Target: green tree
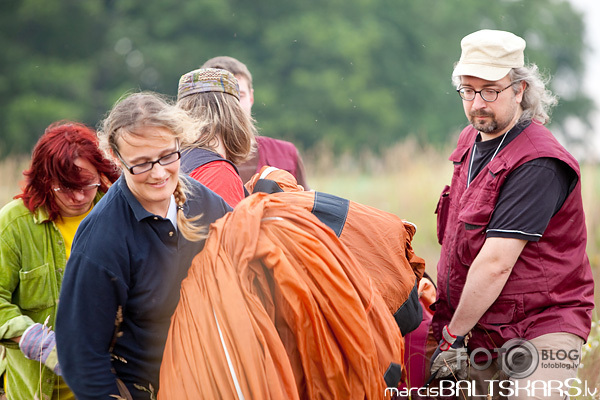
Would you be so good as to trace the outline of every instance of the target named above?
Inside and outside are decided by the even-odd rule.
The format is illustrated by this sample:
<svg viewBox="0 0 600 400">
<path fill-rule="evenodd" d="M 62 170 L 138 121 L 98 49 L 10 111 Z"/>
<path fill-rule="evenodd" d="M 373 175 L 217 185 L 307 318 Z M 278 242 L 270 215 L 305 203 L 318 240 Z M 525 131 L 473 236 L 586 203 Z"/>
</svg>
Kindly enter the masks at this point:
<svg viewBox="0 0 600 400">
<path fill-rule="evenodd" d="M 45 126 L 57 119 L 76 119 L 94 126 L 118 98 L 128 91 L 152 90 L 175 96 L 179 76 L 217 55 L 231 55 L 247 63 L 255 78 L 255 113 L 262 134 L 289 139 L 305 149 L 326 143 L 336 150 L 379 150 L 411 135 L 424 142 L 443 144 L 452 139 L 465 123 L 462 107 L 449 78 L 454 64 L 460 56 L 460 40 L 464 35 L 483 28 L 509 30 L 527 39 L 526 57 L 553 76 L 552 86 L 562 98 L 553 116 L 553 127 L 569 135 L 567 120 L 576 117 L 585 122 L 593 103 L 582 93 L 583 20 L 565 0 L 502 0 L 491 2 L 476 0 L 343 0 L 259 0 L 251 2 L 238 0 L 170 1 L 114 0 L 63 0 L 55 3 L 42 0 L 2 0 L 0 6 L 0 154 L 28 152 Z"/>
<path fill-rule="evenodd" d="M 62 119 L 73 119 L 92 123 L 90 111 L 99 108 L 94 86 L 96 67 L 95 58 L 102 45 L 102 14 L 104 6 L 102 2 L 69 0 L 50 2 L 34 0 L 5 0 L 0 3 L 0 58 L 0 117 L 2 133 L 0 137 L 0 154 L 29 152 L 33 144 L 50 122 Z"/>
</svg>

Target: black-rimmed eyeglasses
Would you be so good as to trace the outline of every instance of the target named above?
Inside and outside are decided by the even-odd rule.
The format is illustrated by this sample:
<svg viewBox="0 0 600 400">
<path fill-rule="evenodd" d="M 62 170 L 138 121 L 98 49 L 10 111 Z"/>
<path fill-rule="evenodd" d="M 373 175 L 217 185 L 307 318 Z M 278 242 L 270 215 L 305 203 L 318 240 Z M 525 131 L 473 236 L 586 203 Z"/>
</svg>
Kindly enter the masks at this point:
<svg viewBox="0 0 600 400">
<path fill-rule="evenodd" d="M 500 90 L 489 88 L 485 88 L 481 90 L 477 91 L 471 88 L 467 87 L 462 87 L 456 90 L 461 98 L 466 101 L 473 101 L 478 93 L 479 93 L 483 100 L 487 102 L 492 102 L 496 101 L 500 93 L 511 87 L 515 83 L 513 82 L 506 87 Z"/>
<path fill-rule="evenodd" d="M 181 158 L 181 153 L 179 148 L 179 144 L 177 141 L 177 149 L 176 151 L 163 156 L 158 159 L 154 161 L 150 161 L 130 166 L 125 162 L 117 150 L 115 148 L 115 153 L 119 159 L 122 164 L 126 167 L 129 172 L 133 175 L 141 174 L 150 171 L 157 163 L 164 166 L 171 164 L 175 162 Z"/>
</svg>

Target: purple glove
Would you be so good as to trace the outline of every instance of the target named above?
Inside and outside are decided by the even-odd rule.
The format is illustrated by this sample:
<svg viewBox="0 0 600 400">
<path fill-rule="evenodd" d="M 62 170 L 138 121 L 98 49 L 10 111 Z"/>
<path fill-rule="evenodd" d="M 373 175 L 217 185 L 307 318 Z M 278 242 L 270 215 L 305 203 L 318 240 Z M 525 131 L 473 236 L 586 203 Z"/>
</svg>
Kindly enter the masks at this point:
<svg viewBox="0 0 600 400">
<path fill-rule="evenodd" d="M 25 357 L 31 360 L 35 360 L 44 364 L 56 374 L 61 376 L 61 370 L 59 364 L 56 350 L 55 333 L 46 326 L 39 323 L 35 323 L 27 329 L 22 335 L 19 344 L 21 350 Z"/>
</svg>

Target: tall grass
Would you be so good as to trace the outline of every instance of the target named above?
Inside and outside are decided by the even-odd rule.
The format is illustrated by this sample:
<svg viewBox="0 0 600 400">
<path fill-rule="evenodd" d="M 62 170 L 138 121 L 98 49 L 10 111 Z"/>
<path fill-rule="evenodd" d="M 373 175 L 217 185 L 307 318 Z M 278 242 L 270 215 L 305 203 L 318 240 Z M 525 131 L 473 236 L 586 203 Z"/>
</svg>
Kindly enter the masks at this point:
<svg viewBox="0 0 600 400">
<path fill-rule="evenodd" d="M 435 209 L 439 195 L 445 184 L 450 184 L 453 164 L 447 159 L 452 149 L 438 150 L 420 147 L 415 141 L 408 141 L 391 147 L 379 157 L 367 151 L 356 157 L 345 155 L 334 157 L 330 150 L 323 148 L 316 152 L 303 155 L 311 188 L 343 197 L 393 213 L 416 224 L 418 228 L 413 244 L 416 254 L 425 259 L 427 272 L 435 279 L 440 247 L 437 243 Z M 588 253 L 596 282 L 600 282 L 600 209 L 596 203 L 600 196 L 600 165 L 582 164 L 582 179 L 583 197 L 588 234 Z M 592 332 L 583 352 L 583 366 L 579 371 L 579 378 L 587 381 L 589 387 L 600 387 L 600 327 L 596 313 Z M 13 157 L 0 162 L 0 207 L 9 202 L 19 189 L 22 178 L 22 170 L 27 167 L 28 157 Z M 600 304 L 600 293 L 596 290 L 596 304 Z"/>
<path fill-rule="evenodd" d="M 0 162 L 0 207 L 11 201 L 14 196 L 21 190 L 23 179 L 22 171 L 28 167 L 29 157 L 23 156 L 13 156 L 5 159 Z"/>
</svg>

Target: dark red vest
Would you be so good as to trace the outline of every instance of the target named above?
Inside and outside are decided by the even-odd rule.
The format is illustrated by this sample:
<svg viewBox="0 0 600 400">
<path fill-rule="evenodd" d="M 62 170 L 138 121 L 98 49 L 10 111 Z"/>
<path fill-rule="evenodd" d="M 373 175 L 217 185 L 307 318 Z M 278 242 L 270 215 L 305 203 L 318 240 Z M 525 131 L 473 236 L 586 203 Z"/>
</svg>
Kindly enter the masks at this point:
<svg viewBox="0 0 600 400">
<path fill-rule="evenodd" d="M 298 160 L 298 152 L 295 146 L 290 142 L 285 141 L 263 136 L 257 136 L 257 142 L 259 158 L 256 172 L 258 172 L 264 165 L 277 167 L 277 168 L 286 170 L 296 177 L 298 172 L 297 170 Z"/>
<path fill-rule="evenodd" d="M 442 247 L 437 276 L 438 296 L 433 325 L 434 333 L 439 341 L 443 326 L 449 322 L 458 304 L 470 266 L 486 240 L 485 232 L 504 182 L 511 172 L 527 161 L 543 157 L 557 158 L 567 164 L 579 175 L 578 183 L 561 208 L 552 218 L 539 242 L 528 242 L 517 261 L 507 282 L 500 295 L 472 330 L 472 336 L 469 340 L 469 349 L 481 347 L 488 349 L 498 348 L 511 338 L 531 339 L 544 334 L 556 332 L 570 332 L 586 340 L 590 331 L 594 284 L 588 258 L 585 251 L 587 236 L 581 193 L 581 181 L 578 163 L 559 143 L 545 127 L 534 122 L 505 147 L 473 180 L 467 189 L 468 166 L 477 131 L 469 126 L 461 133 L 457 147 L 450 157 L 455 166 L 450 188 L 446 188 L 438 205 L 438 234 Z"/>
</svg>

